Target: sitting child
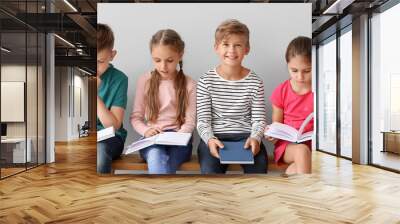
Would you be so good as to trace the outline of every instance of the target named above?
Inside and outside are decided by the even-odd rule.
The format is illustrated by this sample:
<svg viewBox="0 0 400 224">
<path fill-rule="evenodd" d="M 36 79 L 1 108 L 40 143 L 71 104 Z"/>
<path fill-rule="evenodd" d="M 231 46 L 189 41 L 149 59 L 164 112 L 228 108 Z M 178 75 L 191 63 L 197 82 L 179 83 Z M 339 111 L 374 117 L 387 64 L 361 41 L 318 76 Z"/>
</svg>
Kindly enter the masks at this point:
<svg viewBox="0 0 400 224">
<path fill-rule="evenodd" d="M 272 121 L 283 123 L 298 129 L 309 114 L 313 112 L 313 95 L 311 81 L 311 39 L 307 37 L 298 37 L 291 41 L 287 48 L 286 55 L 286 60 L 290 76 L 290 79 L 280 84 L 273 92 L 270 98 L 272 105 Z M 275 144 L 274 158 L 275 162 L 283 162 L 290 165 L 286 170 L 286 174 L 296 174 L 311 173 L 311 141 L 307 141 L 300 144 L 293 143 L 283 140 L 267 137 L 265 138 Z M 313 131 L 313 123 L 312 119 L 305 127 L 304 132 Z"/>
<path fill-rule="evenodd" d="M 98 24 L 97 35 L 97 85 L 98 89 L 97 104 L 97 131 L 113 126 L 116 136 L 102 141 L 97 144 L 97 173 L 111 173 L 111 160 L 118 158 L 121 154 L 123 150 L 127 132 L 123 127 L 123 120 L 127 102 L 127 96 L 128 78 L 124 73 L 117 69 L 110 63 L 116 55 L 116 51 L 113 49 L 114 45 L 114 38 L 112 30 L 106 24 Z"/>
<path fill-rule="evenodd" d="M 170 29 L 161 30 L 154 34 L 150 42 L 150 49 L 153 62 L 155 69 L 152 71 L 139 77 L 137 83 L 133 111 L 131 115 L 131 123 L 134 129 L 141 135 L 147 138 L 165 131 L 174 131 L 179 132 L 192 133 L 195 126 L 196 116 L 196 84 L 194 80 L 184 74 L 182 59 L 184 51 L 184 43 L 178 33 Z M 148 172 L 151 174 L 174 174 L 181 164 L 186 161 L 190 160 L 192 152 L 192 145 L 190 142 L 187 146 L 153 145 L 141 150 L 140 155 L 148 163 Z M 176 69 L 179 64 L 179 70 Z"/>
<path fill-rule="evenodd" d="M 201 166 L 201 172 L 204 174 L 225 173 L 228 166 L 227 164 L 221 164 L 219 158 L 219 149 L 225 147 L 221 141 L 237 141 L 246 140 L 245 147 L 252 151 L 254 158 L 254 164 L 241 164 L 245 173 L 267 173 L 267 168 L 266 151 L 261 141 L 264 132 L 265 122 L 265 114 L 264 87 L 262 79 L 252 71 L 241 65 L 244 58 L 249 52 L 250 48 L 249 39 L 249 31 L 246 25 L 236 20 L 229 20 L 222 23 L 217 29 L 215 35 L 215 51 L 219 57 L 221 63 L 216 68 L 209 71 L 199 79 L 197 91 L 197 111 L 198 119 L 197 128 L 201 138 L 200 144 L 198 148 L 199 161 Z"/>
</svg>

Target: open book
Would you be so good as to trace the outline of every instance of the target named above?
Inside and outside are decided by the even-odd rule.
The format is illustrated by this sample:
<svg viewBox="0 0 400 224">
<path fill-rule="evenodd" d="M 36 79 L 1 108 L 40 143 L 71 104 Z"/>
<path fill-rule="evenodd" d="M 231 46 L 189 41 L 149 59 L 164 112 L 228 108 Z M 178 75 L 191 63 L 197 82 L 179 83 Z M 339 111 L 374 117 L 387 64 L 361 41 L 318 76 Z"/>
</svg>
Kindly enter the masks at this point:
<svg viewBox="0 0 400 224">
<path fill-rule="evenodd" d="M 102 130 L 97 131 L 97 142 L 99 142 L 115 136 L 115 131 L 113 126 L 110 126 L 110 127 L 102 129 Z"/>
<path fill-rule="evenodd" d="M 312 139 L 313 131 L 308 131 L 310 132 L 303 133 L 304 129 L 309 122 L 310 122 L 313 117 L 313 113 L 310 113 L 307 117 L 303 122 L 299 130 L 297 130 L 294 128 L 288 125 L 276 122 L 271 124 L 267 130 L 265 131 L 264 135 L 267 136 L 284 140 L 291 142 L 298 143 L 310 140 Z"/>
<path fill-rule="evenodd" d="M 155 135 L 151 137 L 141 139 L 138 141 L 134 142 L 127 147 L 123 153 L 124 155 L 129 154 L 147 147 L 155 144 L 162 145 L 171 145 L 186 146 L 188 143 L 191 137 L 191 133 L 169 132 L 163 132 L 163 133 Z"/>
</svg>

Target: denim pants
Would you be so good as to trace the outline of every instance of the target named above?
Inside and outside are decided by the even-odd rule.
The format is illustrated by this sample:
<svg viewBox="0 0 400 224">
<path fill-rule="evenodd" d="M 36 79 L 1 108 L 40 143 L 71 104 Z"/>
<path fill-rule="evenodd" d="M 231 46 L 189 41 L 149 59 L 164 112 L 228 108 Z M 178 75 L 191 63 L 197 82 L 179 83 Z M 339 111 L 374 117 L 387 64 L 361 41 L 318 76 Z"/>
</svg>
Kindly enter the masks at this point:
<svg viewBox="0 0 400 224">
<path fill-rule="evenodd" d="M 148 167 L 148 174 L 175 174 L 180 165 L 185 162 L 191 160 L 192 150 L 192 145 L 191 140 L 187 146 L 162 145 L 153 145 L 146 148 L 140 150 L 140 154 L 143 159 L 146 160 Z"/>
<path fill-rule="evenodd" d="M 198 156 L 202 174 L 218 174 L 225 173 L 227 169 L 229 164 L 221 164 L 219 159 L 212 156 L 209 149 L 207 144 L 201 140 L 198 149 Z M 257 155 L 254 156 L 254 164 L 241 164 L 243 169 L 244 173 L 267 173 L 268 161 L 266 160 L 267 156 L 266 150 L 262 142 L 260 144 L 260 150 Z M 250 134 L 248 133 L 238 133 L 236 134 L 214 134 L 220 141 L 238 141 L 249 138 Z"/>
<path fill-rule="evenodd" d="M 97 143 L 97 173 L 110 173 L 111 171 L 111 166 L 112 160 L 119 158 L 122 152 L 124 147 L 124 143 L 123 139 L 119 136 L 114 136 L 114 137 L 107 139 Z"/>
</svg>

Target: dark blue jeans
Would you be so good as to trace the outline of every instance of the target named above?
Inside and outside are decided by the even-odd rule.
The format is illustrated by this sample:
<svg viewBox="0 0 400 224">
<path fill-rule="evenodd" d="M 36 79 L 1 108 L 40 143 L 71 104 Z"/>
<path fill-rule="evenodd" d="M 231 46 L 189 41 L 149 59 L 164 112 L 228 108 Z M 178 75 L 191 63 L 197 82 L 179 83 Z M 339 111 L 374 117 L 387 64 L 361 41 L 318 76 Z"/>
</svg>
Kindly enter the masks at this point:
<svg viewBox="0 0 400 224">
<path fill-rule="evenodd" d="M 112 160 L 119 158 L 123 150 L 124 146 L 124 142 L 122 138 L 118 136 L 117 136 L 110 138 L 97 143 L 97 173 L 110 173 L 111 171 L 111 166 Z"/>
<path fill-rule="evenodd" d="M 219 159 L 212 156 L 209 149 L 207 144 L 201 140 L 198 149 L 198 156 L 202 174 L 218 174 L 225 173 L 227 169 L 229 164 L 221 164 Z M 258 154 L 254 156 L 254 164 L 241 164 L 243 169 L 244 173 L 267 173 L 267 169 L 268 165 L 266 149 L 261 141 L 260 150 Z M 236 134 L 214 134 L 220 141 L 238 141 L 249 138 L 250 134 L 248 133 L 238 133 Z"/>
</svg>

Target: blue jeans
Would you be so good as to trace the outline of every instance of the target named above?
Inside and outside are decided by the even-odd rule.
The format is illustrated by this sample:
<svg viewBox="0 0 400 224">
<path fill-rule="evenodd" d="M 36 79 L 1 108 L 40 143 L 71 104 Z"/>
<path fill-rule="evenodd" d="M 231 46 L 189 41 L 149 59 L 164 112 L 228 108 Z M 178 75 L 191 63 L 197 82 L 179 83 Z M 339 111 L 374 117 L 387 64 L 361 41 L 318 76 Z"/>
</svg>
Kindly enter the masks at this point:
<svg viewBox="0 0 400 224">
<path fill-rule="evenodd" d="M 198 149 L 198 156 L 202 174 L 218 174 L 225 173 L 228 167 L 228 164 L 221 164 L 219 159 L 211 155 L 208 145 L 201 140 Z M 267 173 L 267 169 L 268 165 L 266 149 L 261 141 L 260 150 L 258 154 L 254 156 L 254 164 L 241 164 L 243 169 L 244 173 Z M 214 134 L 218 139 L 222 141 L 238 141 L 249 138 L 250 134 L 246 133 L 240 133 L 236 134 Z"/>
<path fill-rule="evenodd" d="M 97 173 L 110 173 L 111 171 L 111 166 L 112 160 L 119 158 L 123 150 L 124 146 L 124 142 L 122 138 L 118 136 L 117 136 L 110 138 L 97 143 Z"/>
<path fill-rule="evenodd" d="M 147 162 L 148 166 L 148 170 L 149 174 L 175 174 L 180 165 L 185 162 L 190 160 L 192 153 L 192 144 L 190 139 L 190 143 L 186 146 L 162 145 L 153 145 L 143 149 L 139 151 L 141 156 Z"/>
</svg>

